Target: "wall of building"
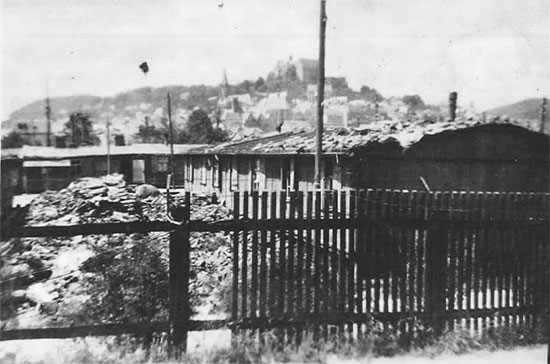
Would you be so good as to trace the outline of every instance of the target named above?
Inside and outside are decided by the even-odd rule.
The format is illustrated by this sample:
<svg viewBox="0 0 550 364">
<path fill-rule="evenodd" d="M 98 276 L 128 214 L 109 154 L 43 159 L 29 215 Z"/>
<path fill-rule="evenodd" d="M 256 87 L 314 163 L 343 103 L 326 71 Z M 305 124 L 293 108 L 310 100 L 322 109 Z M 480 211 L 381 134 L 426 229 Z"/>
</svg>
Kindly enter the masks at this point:
<svg viewBox="0 0 550 364">
<path fill-rule="evenodd" d="M 2 209 L 11 206 L 12 198 L 15 195 L 22 193 L 23 189 L 22 172 L 22 161 L 15 159 L 7 159 L 1 161 L 1 205 Z"/>
<path fill-rule="evenodd" d="M 355 188 L 382 188 L 423 190 L 425 188 L 419 177 L 423 177 L 431 190 L 512 191 L 548 192 L 550 187 L 550 145 L 548 136 L 514 127 L 503 126 L 502 128 L 478 128 L 467 130 L 443 133 L 425 138 L 406 151 L 399 157 L 393 154 L 391 158 L 371 157 L 368 153 L 356 155 L 356 159 L 346 159 L 343 181 L 345 186 Z"/>
</svg>

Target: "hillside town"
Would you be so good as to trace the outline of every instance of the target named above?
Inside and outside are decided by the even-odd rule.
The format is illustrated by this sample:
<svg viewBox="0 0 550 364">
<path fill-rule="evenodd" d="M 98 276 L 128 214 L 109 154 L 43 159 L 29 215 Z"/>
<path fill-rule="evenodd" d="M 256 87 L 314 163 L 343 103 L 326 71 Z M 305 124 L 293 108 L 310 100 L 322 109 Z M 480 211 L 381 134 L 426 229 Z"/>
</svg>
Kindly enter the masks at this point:
<svg viewBox="0 0 550 364">
<path fill-rule="evenodd" d="M 318 62 L 310 59 L 279 61 L 264 81 L 262 77 L 255 81 L 245 81 L 233 85 L 229 83 L 227 72 L 223 73 L 220 84 L 215 87 L 178 87 L 159 89 L 144 88 L 118 95 L 113 98 L 87 97 L 71 97 L 64 100 L 42 100 L 13 113 L 10 118 L 2 123 L 2 135 L 5 139 L 10 133 L 20 136 L 22 143 L 29 145 L 67 147 L 71 144 L 71 131 L 67 127 L 67 122 L 77 113 L 87 116 L 93 125 L 93 131 L 100 138 L 92 144 L 106 145 L 107 132 L 106 122 L 110 124 L 110 142 L 116 145 L 126 145 L 155 142 L 167 144 L 166 131 L 168 121 L 166 93 L 171 92 L 172 108 L 171 112 L 175 129 L 184 129 L 193 111 L 199 109 L 205 111 L 214 127 L 226 133 L 228 139 L 233 141 L 257 137 L 273 132 L 311 131 L 315 128 Z M 419 95 L 384 97 L 374 89 L 364 85 L 358 92 L 351 89 L 343 77 L 327 77 L 324 92 L 324 124 L 326 128 L 354 128 L 372 124 L 381 124 L 395 122 L 441 122 L 449 119 L 447 104 L 427 106 Z M 506 122 L 523 125 L 535 130 L 542 128 L 538 119 L 527 119 L 501 114 L 483 113 L 459 102 L 456 111 L 456 117 L 461 120 L 477 120 Z M 3 149 L 11 147 L 9 138 L 4 141 Z"/>
<path fill-rule="evenodd" d="M 245 154 L 266 153 L 274 155 L 313 152 L 313 132 L 316 126 L 316 111 L 318 62 L 312 59 L 290 59 L 278 62 L 265 81 L 260 77 L 255 83 L 245 81 L 236 85 L 229 84 L 226 71 L 218 87 L 167 88 L 159 90 L 141 89 L 109 99 L 81 97 L 73 101 L 79 109 L 55 109 L 56 100 L 47 100 L 15 113 L 3 124 L 4 142 L 2 148 L 2 206 L 9 206 L 13 195 L 61 188 L 80 177 L 98 177 L 108 173 L 122 173 L 130 183 L 148 183 L 158 187 L 165 187 L 168 173 L 174 173 L 172 182 L 180 187 L 217 192 L 250 189 L 255 185 L 257 190 L 293 187 L 299 189 L 312 188 L 313 162 L 306 159 L 299 168 L 293 158 L 276 167 L 250 157 L 241 163 L 232 151 L 225 157 L 225 150 L 242 150 Z M 358 91 L 350 90 L 345 78 L 327 77 L 324 104 L 325 152 L 334 154 L 333 145 L 346 155 L 368 143 L 395 140 L 408 146 L 428 135 L 486 125 L 514 125 L 529 131 L 548 133 L 547 123 L 534 119 L 514 119 L 509 116 L 479 113 L 452 100 L 443 106 L 426 105 L 418 95 L 385 98 L 374 89 L 364 86 Z M 327 171 L 323 170 L 323 186 L 374 187 L 388 187 L 392 180 L 373 184 L 345 184 L 342 179 L 357 180 L 352 171 L 340 171 L 340 163 L 327 162 Z M 170 112 L 173 123 L 174 156 L 170 157 L 167 99 L 168 92 L 172 103 Z M 221 176 L 225 171 L 235 170 L 234 174 L 244 176 L 249 182 L 239 184 Z M 189 134 L 189 119 L 194 119 L 198 134 L 194 137 Z M 8 135 L 19 135 L 20 144 L 10 148 Z M 261 143 L 271 146 L 276 139 L 281 146 L 279 151 L 262 148 Z M 397 188 L 422 188 L 417 182 L 410 185 L 390 185 Z M 194 185 L 193 168 L 203 181 Z M 280 181 L 272 186 L 267 175 L 274 175 Z M 222 191 L 221 182 L 205 183 L 220 178 L 227 187 Z M 436 188 L 456 188 L 460 185 L 441 185 Z M 213 148 L 208 143 L 225 143 Z M 225 166 L 219 159 L 230 158 Z M 543 116 L 543 101 L 538 105 Z M 298 178 L 294 171 L 305 175 Z M 259 177 L 252 182 L 252 175 Z M 474 188 L 465 184 L 463 188 Z M 173 167 L 170 171 L 169 158 Z"/>
</svg>

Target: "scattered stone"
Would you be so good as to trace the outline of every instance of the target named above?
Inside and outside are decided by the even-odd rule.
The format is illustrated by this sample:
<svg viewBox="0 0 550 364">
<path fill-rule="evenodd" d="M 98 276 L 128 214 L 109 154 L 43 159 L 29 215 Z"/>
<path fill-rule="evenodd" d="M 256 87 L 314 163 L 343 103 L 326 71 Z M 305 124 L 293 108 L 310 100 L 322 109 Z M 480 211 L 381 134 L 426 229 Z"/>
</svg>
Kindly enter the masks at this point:
<svg viewBox="0 0 550 364">
<path fill-rule="evenodd" d="M 32 282 L 32 270 L 30 266 L 25 263 L 12 264 L 14 263 L 7 265 L 8 264 L 3 265 L 0 269 L 0 279 L 4 285 L 10 285 L 14 287 L 18 287 Z"/>
<path fill-rule="evenodd" d="M 152 185 L 148 184 L 142 184 L 136 188 L 136 192 L 135 193 L 136 197 L 140 199 L 144 199 L 148 197 L 155 197 L 159 195 L 160 193 L 156 187 Z"/>
<path fill-rule="evenodd" d="M 11 293 L 11 297 L 10 304 L 16 306 L 14 307 L 20 306 L 24 308 L 30 306 L 30 303 L 34 303 L 27 295 L 25 290 L 21 289 L 17 290 L 16 290 Z"/>
<path fill-rule="evenodd" d="M 56 314 L 59 308 L 59 303 L 57 302 L 52 301 L 50 302 L 44 302 L 40 303 L 39 308 L 39 312 L 42 314 L 48 315 L 52 315 Z"/>
</svg>

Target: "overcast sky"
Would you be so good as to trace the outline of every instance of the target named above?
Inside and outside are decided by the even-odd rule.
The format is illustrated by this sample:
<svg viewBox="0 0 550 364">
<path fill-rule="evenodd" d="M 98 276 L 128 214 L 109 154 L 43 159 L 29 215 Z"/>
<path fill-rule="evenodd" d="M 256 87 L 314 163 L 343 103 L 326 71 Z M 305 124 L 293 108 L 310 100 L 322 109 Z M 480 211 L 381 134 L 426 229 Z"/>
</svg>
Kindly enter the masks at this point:
<svg viewBox="0 0 550 364">
<path fill-rule="evenodd" d="M 50 96 L 85 94 L 108 96 L 137 87 L 174 85 L 219 84 L 225 68 L 230 83 L 265 76 L 278 60 L 288 58 L 318 58 L 318 0 L 73 0 L 0 0 L 2 31 L 1 56 L 2 66 L 0 118 L 6 119 L 10 112 L 32 101 L 45 97 L 48 87 Z M 427 102 L 445 102 L 450 91 L 458 91 L 460 104 L 472 104 L 481 110 L 530 97 L 550 96 L 550 0 L 327 0 L 327 76 L 346 76 L 349 84 L 356 89 L 365 84 L 377 89 L 385 96 L 411 94 L 420 94 Z M 146 60 L 151 68 L 146 78 L 137 66 Z"/>
</svg>

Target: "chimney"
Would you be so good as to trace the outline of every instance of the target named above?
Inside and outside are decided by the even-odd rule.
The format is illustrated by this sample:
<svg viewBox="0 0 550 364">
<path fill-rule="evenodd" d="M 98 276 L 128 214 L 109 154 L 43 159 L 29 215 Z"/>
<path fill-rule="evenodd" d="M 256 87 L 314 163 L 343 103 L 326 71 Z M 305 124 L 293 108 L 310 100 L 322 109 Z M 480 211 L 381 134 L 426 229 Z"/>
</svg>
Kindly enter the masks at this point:
<svg viewBox="0 0 550 364">
<path fill-rule="evenodd" d="M 451 123 L 453 120 L 454 122 L 456 117 L 457 97 L 457 92 L 451 92 L 449 95 L 449 116 Z"/>
<path fill-rule="evenodd" d="M 547 114 L 547 105 L 548 101 L 546 97 L 543 97 L 542 101 L 541 110 L 541 115 L 540 130 L 539 130 L 541 133 L 544 132 Z"/>
<path fill-rule="evenodd" d="M 114 136 L 115 142 L 115 146 L 124 146 L 125 144 L 125 139 L 123 134 L 118 134 Z"/>
</svg>

